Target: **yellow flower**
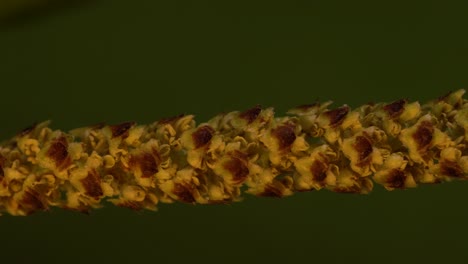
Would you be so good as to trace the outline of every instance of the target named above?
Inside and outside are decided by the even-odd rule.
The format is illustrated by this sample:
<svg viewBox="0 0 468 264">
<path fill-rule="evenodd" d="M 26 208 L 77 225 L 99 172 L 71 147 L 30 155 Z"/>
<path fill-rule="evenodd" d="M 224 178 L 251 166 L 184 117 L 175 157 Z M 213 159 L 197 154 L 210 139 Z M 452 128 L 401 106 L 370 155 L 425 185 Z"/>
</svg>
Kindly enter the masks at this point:
<svg viewBox="0 0 468 264">
<path fill-rule="evenodd" d="M 336 178 L 339 172 L 338 166 L 330 162 L 336 159 L 336 154 L 327 144 L 322 145 L 322 146 L 315 148 L 313 152 L 308 156 L 297 160 L 294 164 L 297 172 L 294 177 L 295 188 L 299 191 L 304 191 L 313 189 L 318 190 L 326 186 L 334 186 L 336 182 Z"/>
<path fill-rule="evenodd" d="M 459 178 L 457 179 L 467 178 L 468 170 L 468 156 L 462 156 L 462 152 L 458 149 L 453 147 L 448 147 L 450 148 L 443 149 L 440 154 L 440 159 L 437 165 L 434 166 L 434 170 L 436 174 L 440 177 L 447 177 L 448 179 L 453 178 Z"/>
<path fill-rule="evenodd" d="M 462 98 L 466 91 L 463 89 L 461 89 L 454 92 L 451 92 L 445 95 L 434 101 L 429 103 L 429 105 L 431 108 L 433 114 L 438 117 L 442 115 L 443 114 L 447 114 L 451 112 L 455 109 L 457 109 L 461 107 L 463 103 L 463 98 Z"/>
<path fill-rule="evenodd" d="M 294 161 L 293 157 L 303 151 L 307 150 L 310 147 L 304 138 L 304 135 L 297 135 L 301 132 L 301 127 L 292 121 L 287 121 L 285 122 L 279 122 L 275 124 L 260 138 L 260 142 L 262 142 L 268 150 L 269 159 L 273 166 L 280 166 L 284 168 L 289 168 L 292 164 L 291 160 Z"/>
<path fill-rule="evenodd" d="M 430 164 L 432 163 L 432 159 L 430 151 L 433 147 L 443 148 L 454 144 L 451 140 L 449 136 L 440 130 L 435 126 L 433 118 L 429 113 L 419 118 L 416 124 L 401 131 L 399 138 L 404 146 L 408 149 L 409 155 L 412 160 L 417 163 Z"/>
<path fill-rule="evenodd" d="M 337 143 L 340 144 L 342 143 L 342 135 L 343 131 L 349 129 L 353 131 L 359 130 L 362 126 L 360 120 L 360 116 L 358 112 L 352 111 L 349 106 L 345 105 L 335 109 L 322 112 L 318 117 L 316 121 L 318 127 L 324 131 L 323 137 L 328 143 L 333 144 Z"/>
<path fill-rule="evenodd" d="M 343 168 L 345 169 L 340 169 L 339 173 L 336 179 L 336 185 L 327 187 L 335 192 L 346 193 L 351 193 L 366 194 L 372 191 L 373 187 L 373 183 L 370 177 L 362 177 L 355 172 L 347 168 Z"/>
<path fill-rule="evenodd" d="M 230 152 L 225 155 L 217 161 L 213 168 L 213 172 L 218 175 L 222 177 L 224 181 L 230 185 L 238 186 L 242 184 L 246 180 L 250 173 L 249 168 L 249 164 L 248 157 L 243 153 L 239 151 L 235 150 L 235 151 Z"/>
<path fill-rule="evenodd" d="M 46 142 L 44 147 L 37 153 L 36 159 L 39 166 L 43 168 L 51 170 L 58 177 L 64 179 L 68 179 L 68 174 L 67 169 L 74 167 L 73 160 L 78 157 L 71 157 L 70 152 L 69 144 L 69 140 L 65 134 L 61 132 L 57 131 L 51 135 L 51 139 Z M 78 146 L 74 145 L 72 150 L 75 152 L 80 152 L 75 148 Z"/>
<path fill-rule="evenodd" d="M 375 166 L 383 164 L 383 159 L 382 155 L 380 151 L 377 147 L 373 146 L 375 144 L 373 138 L 379 138 L 378 134 L 382 134 L 377 127 L 370 127 L 364 130 L 363 130 L 351 137 L 344 139 L 342 146 L 342 151 L 346 157 L 350 160 L 350 165 L 352 170 L 356 172 L 362 176 L 368 176 L 372 173 L 376 171 Z"/>
<path fill-rule="evenodd" d="M 406 170 L 408 162 L 401 153 L 393 153 L 388 157 L 380 170 L 375 174 L 373 178 L 377 183 L 381 184 L 388 190 L 408 188 L 417 186 L 416 182 L 412 174 Z"/>
<path fill-rule="evenodd" d="M 213 137 L 215 133 L 215 131 L 211 126 L 207 125 L 200 125 L 202 126 L 185 131 L 181 136 L 181 144 L 187 151 L 187 160 L 189 164 L 195 168 L 202 169 L 204 166 L 204 162 L 206 151 L 209 147 Z"/>
<path fill-rule="evenodd" d="M 394 137 L 397 137 L 401 131 L 401 124 L 407 122 L 416 118 L 421 114 L 420 106 L 418 102 L 410 103 L 402 99 L 403 100 L 398 100 L 388 104 L 384 105 L 376 112 L 378 116 L 382 119 L 382 125 L 384 130 L 390 135 Z"/>
</svg>

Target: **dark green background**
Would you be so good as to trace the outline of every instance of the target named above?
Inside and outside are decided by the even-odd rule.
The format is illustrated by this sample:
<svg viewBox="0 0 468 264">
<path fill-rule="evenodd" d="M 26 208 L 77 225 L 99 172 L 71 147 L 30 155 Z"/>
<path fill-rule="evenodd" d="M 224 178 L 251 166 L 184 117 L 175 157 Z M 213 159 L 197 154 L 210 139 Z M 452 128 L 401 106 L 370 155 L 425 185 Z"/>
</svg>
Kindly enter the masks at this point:
<svg viewBox="0 0 468 264">
<path fill-rule="evenodd" d="M 275 107 L 279 116 L 295 105 L 331 99 L 338 105 L 346 103 L 355 106 L 369 102 L 390 101 L 402 98 L 426 101 L 456 89 L 468 87 L 468 25 L 467 6 L 435 2 L 391 4 L 386 1 L 348 2 L 320 1 L 248 2 L 228 1 L 206 2 L 101 0 L 90 4 L 57 10 L 32 17 L 25 16 L 0 26 L 0 109 L 1 139 L 7 139 L 17 131 L 37 121 L 52 119 L 54 127 L 66 130 L 103 121 L 114 123 L 130 120 L 145 123 L 181 113 L 194 113 L 201 122 L 220 112 L 245 109 L 256 104 Z M 247 197 L 245 201 L 231 205 L 197 206 L 175 204 L 161 205 L 159 211 L 139 213 L 110 206 L 87 215 L 57 210 L 26 217 L 0 216 L 0 263 L 180 263 L 295 263 L 299 262 L 394 263 L 463 263 L 468 257 L 468 185 L 463 181 L 402 191 L 386 192 L 380 188 L 366 196 L 337 194 L 325 191 L 304 193 L 281 199 Z"/>
</svg>

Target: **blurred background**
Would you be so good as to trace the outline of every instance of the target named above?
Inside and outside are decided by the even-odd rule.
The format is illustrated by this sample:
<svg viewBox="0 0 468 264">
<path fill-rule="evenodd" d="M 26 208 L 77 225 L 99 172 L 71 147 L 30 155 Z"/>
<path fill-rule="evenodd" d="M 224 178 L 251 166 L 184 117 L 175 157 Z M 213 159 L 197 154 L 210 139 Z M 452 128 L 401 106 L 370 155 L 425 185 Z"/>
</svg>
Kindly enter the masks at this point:
<svg viewBox="0 0 468 264">
<path fill-rule="evenodd" d="M 117 123 L 130 120 L 145 123 L 183 113 L 194 114 L 200 123 L 221 112 L 246 109 L 255 105 L 274 106 L 278 116 L 294 106 L 317 101 L 334 100 L 336 106 L 346 103 L 353 107 L 370 102 L 387 102 L 402 98 L 424 102 L 454 90 L 468 87 L 468 27 L 467 4 L 451 4 L 434 1 L 396 3 L 392 1 L 267 1 L 156 1 L 90 0 L 86 1 L 44 0 L 1 0 L 0 5 L 0 121 L 0 139 L 4 140 L 37 121 L 52 119 L 52 127 L 66 130 L 100 122 Z M 180 204 L 161 205 L 158 212 L 138 212 L 107 206 L 88 215 L 58 210 L 22 217 L 0 216 L 1 263 L 107 263 L 160 262 L 247 263 L 256 262 L 279 263 L 306 261 L 361 263 L 459 263 L 468 258 L 468 185 L 464 181 L 388 193 L 380 188 L 365 196 L 330 193 L 326 191 L 302 193 L 283 199 L 247 197 L 243 202 L 230 205 L 197 206 Z"/>
</svg>

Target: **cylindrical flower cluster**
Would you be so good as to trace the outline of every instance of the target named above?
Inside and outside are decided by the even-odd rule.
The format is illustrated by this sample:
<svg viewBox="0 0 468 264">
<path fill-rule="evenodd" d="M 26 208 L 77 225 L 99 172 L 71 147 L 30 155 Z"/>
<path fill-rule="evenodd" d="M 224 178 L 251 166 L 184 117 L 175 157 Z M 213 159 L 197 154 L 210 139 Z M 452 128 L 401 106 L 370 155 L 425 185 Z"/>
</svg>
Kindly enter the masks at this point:
<svg viewBox="0 0 468 264">
<path fill-rule="evenodd" d="M 104 200 L 128 208 L 156 210 L 158 202 L 169 203 L 176 202 L 208 204 L 228 203 L 240 200 L 244 192 L 259 196 L 284 197 L 299 191 L 327 189 L 335 192 L 367 194 L 372 190 L 374 183 L 383 185 L 387 190 L 411 188 L 423 183 L 434 183 L 467 178 L 468 166 L 467 143 L 468 139 L 468 102 L 462 98 L 465 90 L 458 90 L 422 106 L 417 102 L 397 101 L 390 103 L 368 104 L 353 110 L 347 105 L 329 110 L 330 102 L 301 106 L 289 111 L 286 117 L 274 117 L 273 109 L 257 106 L 246 111 L 221 114 L 197 126 L 192 115 L 183 115 L 158 121 L 148 125 L 138 125 L 132 122 L 115 125 L 99 125 L 75 129 L 67 133 L 49 128 L 49 122 L 40 123 L 24 130 L 0 147 L 0 211 L 15 215 L 27 215 L 53 206 L 85 212 L 102 206 Z"/>
</svg>

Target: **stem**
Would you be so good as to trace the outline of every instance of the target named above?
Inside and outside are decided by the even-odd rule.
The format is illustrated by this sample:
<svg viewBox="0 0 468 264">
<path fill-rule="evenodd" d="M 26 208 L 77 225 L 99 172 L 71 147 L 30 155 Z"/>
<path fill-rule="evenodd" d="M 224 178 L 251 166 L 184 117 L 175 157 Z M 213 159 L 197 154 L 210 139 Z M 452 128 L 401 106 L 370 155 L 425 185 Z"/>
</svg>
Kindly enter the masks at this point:
<svg viewBox="0 0 468 264">
<path fill-rule="evenodd" d="M 405 100 L 362 106 L 353 110 L 346 105 L 335 109 L 327 109 L 331 102 L 301 106 L 290 110 L 286 117 L 274 117 L 273 108 L 255 107 L 246 111 L 221 114 L 197 126 L 191 114 L 162 120 L 148 125 L 138 125 L 132 122 L 115 125 L 99 125 L 75 129 L 67 133 L 49 128 L 49 122 L 40 123 L 24 130 L 0 147 L 0 211 L 15 215 L 27 215 L 53 206 L 85 212 L 101 206 L 106 201 L 136 210 L 143 209 L 155 210 L 158 202 L 171 203 L 175 201 L 205 204 L 228 203 L 240 200 L 244 192 L 259 196 L 284 197 L 300 191 L 327 189 L 336 192 L 367 194 L 372 190 L 374 184 L 381 184 L 388 190 L 412 188 L 422 183 L 438 183 L 455 179 L 466 179 L 468 170 L 467 140 L 468 128 L 468 102 L 462 98 L 465 90 L 458 90 L 422 106 L 417 102 L 410 103 Z"/>
</svg>

